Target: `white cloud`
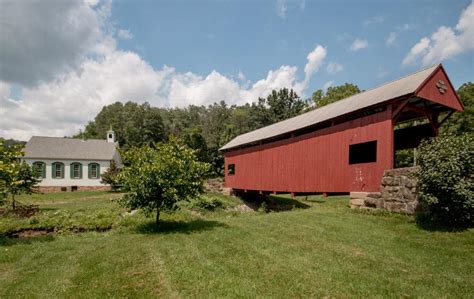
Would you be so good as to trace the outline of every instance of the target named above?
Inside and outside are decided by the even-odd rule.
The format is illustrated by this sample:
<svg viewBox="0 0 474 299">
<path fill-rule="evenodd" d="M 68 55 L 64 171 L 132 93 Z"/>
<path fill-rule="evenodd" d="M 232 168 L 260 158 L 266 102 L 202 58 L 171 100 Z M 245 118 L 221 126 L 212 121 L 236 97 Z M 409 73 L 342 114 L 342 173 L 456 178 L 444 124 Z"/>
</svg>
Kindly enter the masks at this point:
<svg viewBox="0 0 474 299">
<path fill-rule="evenodd" d="M 118 37 L 123 40 L 125 40 L 132 39 L 133 37 L 133 36 L 129 30 L 124 29 L 120 29 L 118 32 Z"/>
<path fill-rule="evenodd" d="M 285 87 L 294 89 L 299 95 L 303 96 L 309 81 L 322 65 L 327 53 L 326 48 L 318 45 L 307 56 L 307 62 L 304 68 L 304 79 L 298 80 L 298 67 L 284 65 L 267 73 L 266 77 L 253 83 L 245 79 L 245 75 L 241 71 L 235 80 L 213 70 L 205 77 L 190 72 L 184 73 L 177 72 L 173 67 L 166 66 L 156 70 L 136 53 L 118 50 L 114 30 L 110 22 L 110 6 L 92 2 L 95 6 L 93 19 L 101 20 L 100 24 L 91 24 L 101 37 L 93 44 L 89 46 L 89 55 L 82 55 L 76 66 L 71 65 L 69 71 L 58 72 L 51 80 L 49 74 L 37 78 L 39 83 L 32 85 L 23 85 L 18 101 L 11 98 L 11 80 L 0 80 L 0 136 L 10 138 L 26 140 L 33 135 L 62 136 L 75 134 L 100 111 L 103 106 L 119 101 L 148 102 L 155 106 L 168 107 L 182 107 L 190 104 L 199 105 L 206 105 L 223 100 L 230 104 L 240 104 L 254 101 L 265 96 L 273 90 Z M 33 51 L 28 53 L 34 59 L 39 54 Z M 25 26 L 34 26 L 28 22 Z M 78 37 L 70 36 L 74 41 Z M 27 31 L 33 29 L 23 28 Z"/>
<path fill-rule="evenodd" d="M 323 89 L 326 90 L 330 87 L 334 85 L 334 81 L 330 81 L 326 82 L 323 86 Z"/>
<path fill-rule="evenodd" d="M 394 45 L 398 37 L 398 33 L 394 32 L 391 32 L 387 38 L 386 38 L 385 42 L 386 46 L 390 46 Z"/>
<path fill-rule="evenodd" d="M 367 48 L 368 46 L 368 41 L 364 39 L 362 39 L 356 38 L 352 44 L 351 43 L 350 50 L 353 51 L 357 51 L 361 49 Z"/>
<path fill-rule="evenodd" d="M 410 64 L 414 63 L 417 58 L 421 55 L 425 55 L 427 52 L 430 45 L 430 39 L 425 37 L 420 40 L 415 46 L 413 46 L 408 55 L 404 58 L 403 63 L 404 64 Z"/>
<path fill-rule="evenodd" d="M 1 27 L 0 42 L 0 64 L 2 68 L 0 75 L 0 80 L 7 82 L 30 86 L 34 85 L 41 81 L 48 81 L 60 74 L 77 68 L 86 54 L 91 50 L 104 33 L 100 30 L 103 22 L 102 13 L 107 3 L 98 6 L 92 2 L 88 4 L 81 0 L 62 1 L 47 0 L 43 1 L 2 1 L 0 12 Z"/>
<path fill-rule="evenodd" d="M 89 59 L 84 62 L 81 66 L 83 70 L 81 73 L 71 72 L 66 76 L 49 83 L 44 83 L 36 87 L 23 89 L 21 100 L 12 102 L 16 105 L 10 105 L 6 111 L 0 111 L 0 136 L 4 136 L 19 139 L 25 139 L 32 135 L 44 135 L 61 136 L 75 133 L 105 105 L 118 101 L 125 101 L 129 100 L 139 102 L 147 100 L 158 105 L 163 105 L 163 101 L 158 92 L 162 88 L 163 78 L 166 73 L 166 69 L 157 72 L 137 55 L 133 53 L 117 51 L 98 61 Z"/>
<path fill-rule="evenodd" d="M 277 0 L 276 3 L 276 12 L 279 17 L 283 19 L 287 18 L 286 17 L 287 6 L 286 5 L 285 0 Z"/>
<path fill-rule="evenodd" d="M 7 99 L 10 95 L 10 85 L 6 83 L 0 81 L 0 100 L 5 99 Z"/>
<path fill-rule="evenodd" d="M 422 37 L 419 42 L 412 47 L 410 51 L 403 60 L 404 65 L 412 64 L 420 62 L 424 65 L 430 65 L 455 56 L 462 53 L 474 49 L 474 0 L 461 14 L 458 23 L 455 28 L 452 28 L 444 26 L 439 27 L 437 31 L 430 37 Z"/>
<path fill-rule="evenodd" d="M 304 68 L 305 76 L 305 81 L 309 79 L 312 75 L 313 74 L 318 71 L 324 60 L 327 54 L 327 52 L 326 48 L 320 45 L 317 45 L 314 50 L 307 55 L 307 59 L 308 61 Z"/>
<path fill-rule="evenodd" d="M 327 68 L 326 69 L 328 73 L 333 74 L 338 72 L 343 71 L 344 67 L 340 64 L 336 62 L 330 62 L 327 66 Z"/>
</svg>

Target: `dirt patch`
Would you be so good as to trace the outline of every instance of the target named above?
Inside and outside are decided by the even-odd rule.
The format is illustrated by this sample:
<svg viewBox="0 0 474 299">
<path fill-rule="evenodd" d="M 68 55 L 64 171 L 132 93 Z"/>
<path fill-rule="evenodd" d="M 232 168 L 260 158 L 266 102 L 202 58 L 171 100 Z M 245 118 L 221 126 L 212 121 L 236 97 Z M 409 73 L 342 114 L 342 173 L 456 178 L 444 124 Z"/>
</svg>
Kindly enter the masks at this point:
<svg viewBox="0 0 474 299">
<path fill-rule="evenodd" d="M 16 231 L 10 232 L 5 233 L 4 236 L 11 238 L 31 238 L 43 236 L 56 234 L 59 230 L 53 228 L 51 229 L 24 229 Z M 94 231 L 99 232 L 105 232 L 113 228 L 111 225 L 106 227 L 91 228 L 75 227 L 66 230 L 67 232 L 78 233 L 90 232 Z"/>
<path fill-rule="evenodd" d="M 22 205 L 17 207 L 15 208 L 17 209 L 13 210 L 9 208 L 0 208 L 0 216 L 15 215 L 21 217 L 28 218 L 34 216 L 39 210 L 39 206 L 37 205 Z"/>
<path fill-rule="evenodd" d="M 35 230 L 29 229 L 31 230 L 24 230 L 17 232 L 13 232 L 15 233 L 8 234 L 8 237 L 15 238 L 29 238 L 43 236 L 50 235 L 54 233 L 52 230 Z"/>
</svg>

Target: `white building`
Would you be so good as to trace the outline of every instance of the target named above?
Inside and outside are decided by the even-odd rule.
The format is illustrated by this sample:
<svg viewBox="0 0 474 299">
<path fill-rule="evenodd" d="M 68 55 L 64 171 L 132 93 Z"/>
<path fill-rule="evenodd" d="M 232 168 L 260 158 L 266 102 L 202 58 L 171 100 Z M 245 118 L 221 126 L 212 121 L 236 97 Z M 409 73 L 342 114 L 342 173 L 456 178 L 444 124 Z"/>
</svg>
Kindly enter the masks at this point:
<svg viewBox="0 0 474 299">
<path fill-rule="evenodd" d="M 119 167 L 121 167 L 121 159 L 118 149 L 118 143 L 115 142 L 115 133 L 111 130 L 107 131 L 107 140 L 86 140 L 55 137 L 45 137 L 33 136 L 25 146 L 23 159 L 36 170 L 41 180 L 39 184 L 40 191 L 93 190 L 110 189 L 110 186 L 101 183 L 101 174 L 105 172 L 110 166 L 112 161 Z"/>
</svg>

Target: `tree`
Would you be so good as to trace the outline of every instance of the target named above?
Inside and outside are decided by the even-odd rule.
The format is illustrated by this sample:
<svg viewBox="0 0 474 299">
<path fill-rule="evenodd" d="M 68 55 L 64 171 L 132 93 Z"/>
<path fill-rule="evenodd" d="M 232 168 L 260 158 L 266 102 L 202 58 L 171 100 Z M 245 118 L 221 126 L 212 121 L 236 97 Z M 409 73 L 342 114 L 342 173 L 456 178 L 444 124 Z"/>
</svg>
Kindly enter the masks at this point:
<svg viewBox="0 0 474 299">
<path fill-rule="evenodd" d="M 306 103 L 291 89 L 284 88 L 277 91 L 273 90 L 266 98 L 259 98 L 257 103 L 254 107 L 253 112 L 259 127 L 263 127 L 298 115 L 302 113 L 306 107 Z"/>
<path fill-rule="evenodd" d="M 458 89 L 457 93 L 464 105 L 464 112 L 457 112 L 448 119 L 445 125 L 441 127 L 441 132 L 446 133 L 458 135 L 468 132 L 474 132 L 474 83 L 470 82 L 464 84 Z"/>
<path fill-rule="evenodd" d="M 30 194 L 36 191 L 35 188 L 39 180 L 35 178 L 35 174 L 27 163 L 19 161 L 23 154 L 21 150 L 21 146 L 17 145 L 6 147 L 4 146 L 3 142 L 0 142 L 0 192 L 3 198 L 7 198 L 9 194 L 11 198 L 12 209 L 15 210 L 17 204 L 15 196 L 24 193 Z"/>
<path fill-rule="evenodd" d="M 110 164 L 110 166 L 101 176 L 101 183 L 109 185 L 114 189 L 119 185 L 119 181 L 118 183 L 120 170 L 116 165 L 116 163 L 112 160 Z"/>
<path fill-rule="evenodd" d="M 199 126 L 192 128 L 188 128 L 183 131 L 182 137 L 182 141 L 191 149 L 195 150 L 195 154 L 199 161 L 204 162 L 210 162 L 208 156 L 208 150 L 206 141 L 202 135 L 202 130 Z"/>
<path fill-rule="evenodd" d="M 76 138 L 97 138 L 102 139 L 106 136 L 106 132 L 112 127 L 116 134 L 118 143 L 124 148 L 136 146 L 141 146 L 149 143 L 162 141 L 166 140 L 167 136 L 166 130 L 162 119 L 161 110 L 155 107 L 152 107 L 146 102 L 140 105 L 132 102 L 128 102 L 124 104 L 118 102 L 104 107 L 102 109 L 92 122 L 89 122 L 85 129 L 84 133 L 74 136 Z"/>
<path fill-rule="evenodd" d="M 419 195 L 420 201 L 426 205 L 428 209 L 426 215 L 428 220 L 433 223 L 454 227 L 474 227 L 474 136 L 471 132 L 460 136 L 443 136 L 423 141 L 419 148 L 417 160 L 418 159 L 420 169 L 417 174 L 419 182 Z"/>
<path fill-rule="evenodd" d="M 125 164 L 119 176 L 123 189 L 127 192 L 120 201 L 123 206 L 134 209 L 142 209 L 149 213 L 156 212 L 156 224 L 159 225 L 160 215 L 160 211 L 175 209 L 177 201 L 187 201 L 200 195 L 203 191 L 203 181 L 207 177 L 210 168 L 209 164 L 197 161 L 194 150 L 190 149 L 181 143 L 177 138 L 171 137 L 168 143 L 146 145 L 140 148 L 133 148 L 127 151 L 124 155 Z"/>
<path fill-rule="evenodd" d="M 345 83 L 344 85 L 336 86 L 332 86 L 327 89 L 326 93 L 323 92 L 323 90 L 319 90 L 315 91 L 312 95 L 312 100 L 315 104 L 317 108 L 319 108 L 329 104 L 340 100 L 361 92 L 361 91 L 357 85 L 349 83 Z"/>
</svg>

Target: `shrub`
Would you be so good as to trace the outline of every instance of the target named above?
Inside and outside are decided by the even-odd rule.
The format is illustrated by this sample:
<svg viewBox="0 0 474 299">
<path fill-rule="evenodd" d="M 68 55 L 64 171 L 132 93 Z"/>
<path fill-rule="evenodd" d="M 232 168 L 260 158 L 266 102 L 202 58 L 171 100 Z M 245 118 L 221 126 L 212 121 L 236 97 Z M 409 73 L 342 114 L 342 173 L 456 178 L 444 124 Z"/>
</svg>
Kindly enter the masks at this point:
<svg viewBox="0 0 474 299">
<path fill-rule="evenodd" d="M 419 182 L 419 197 L 423 206 L 426 206 L 426 211 L 423 218 L 435 224 L 458 228 L 474 227 L 474 176 L 472 171 L 474 167 L 474 139 L 472 134 L 466 134 L 461 136 L 445 136 L 423 141 L 418 152 L 418 158 L 420 170 L 417 174 Z"/>
<path fill-rule="evenodd" d="M 196 199 L 191 201 L 189 206 L 191 207 L 189 208 L 196 208 L 206 210 L 214 210 L 223 206 L 223 202 L 220 199 L 212 197 L 210 197 L 210 198 L 201 196 Z"/>
<path fill-rule="evenodd" d="M 110 166 L 101 176 L 101 183 L 104 184 L 110 185 L 112 188 L 114 190 L 118 189 L 119 185 L 119 176 L 120 170 L 116 165 L 114 161 L 112 159 Z"/>
</svg>

